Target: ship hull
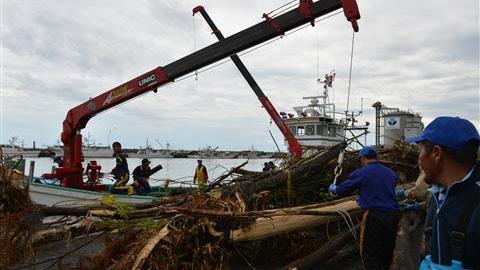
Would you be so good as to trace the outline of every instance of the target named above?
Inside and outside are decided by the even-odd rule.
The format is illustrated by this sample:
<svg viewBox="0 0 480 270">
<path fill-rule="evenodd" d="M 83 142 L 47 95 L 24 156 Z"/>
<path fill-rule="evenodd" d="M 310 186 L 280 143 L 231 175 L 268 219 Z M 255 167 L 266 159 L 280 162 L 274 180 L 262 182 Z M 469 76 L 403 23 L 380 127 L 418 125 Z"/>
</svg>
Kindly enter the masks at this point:
<svg viewBox="0 0 480 270">
<path fill-rule="evenodd" d="M 52 185 L 34 183 L 30 183 L 29 192 L 32 200 L 35 204 L 49 206 L 73 207 L 92 206 L 101 205 L 102 199 L 110 193 L 104 192 L 99 192 L 68 188 Z M 120 195 L 114 194 L 116 201 L 130 205 L 139 205 L 151 202 L 159 198 L 156 197 L 146 196 L 136 196 Z"/>
</svg>

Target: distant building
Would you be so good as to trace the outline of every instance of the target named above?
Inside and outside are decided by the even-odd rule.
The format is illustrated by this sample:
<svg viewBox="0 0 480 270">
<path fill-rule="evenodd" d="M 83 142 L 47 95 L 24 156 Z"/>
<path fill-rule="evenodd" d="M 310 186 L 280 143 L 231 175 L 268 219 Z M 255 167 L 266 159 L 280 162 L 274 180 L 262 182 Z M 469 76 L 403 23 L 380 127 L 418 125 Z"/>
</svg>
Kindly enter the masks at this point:
<svg viewBox="0 0 480 270">
<path fill-rule="evenodd" d="M 404 138 L 418 135 L 423 132 L 424 126 L 422 122 L 421 114 L 410 111 L 405 111 L 398 108 L 393 108 L 387 107 L 379 102 L 377 102 L 372 105 L 376 110 L 376 145 L 382 144 L 382 137 L 383 139 L 383 145 L 387 148 L 391 148 L 396 140 L 403 140 Z"/>
</svg>

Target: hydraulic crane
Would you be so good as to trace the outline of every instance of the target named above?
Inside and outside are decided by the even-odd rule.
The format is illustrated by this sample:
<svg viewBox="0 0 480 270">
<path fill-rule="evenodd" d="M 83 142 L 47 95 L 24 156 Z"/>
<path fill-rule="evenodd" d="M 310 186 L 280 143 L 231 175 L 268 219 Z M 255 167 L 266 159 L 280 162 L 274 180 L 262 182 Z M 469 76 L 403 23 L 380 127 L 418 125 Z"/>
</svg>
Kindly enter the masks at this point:
<svg viewBox="0 0 480 270">
<path fill-rule="evenodd" d="M 288 143 L 288 149 L 291 155 L 291 159 L 294 160 L 301 158 L 303 149 L 291 132 L 290 130 L 266 95 L 264 93 L 251 74 L 243 63 L 240 59 L 237 54 L 230 55 L 230 57 L 240 72 L 252 89 L 260 101 L 262 105 L 268 113 L 275 123 L 281 132 Z M 203 17 L 212 30 L 216 37 L 221 41 L 225 39 L 222 33 L 216 26 L 206 11 L 203 6 L 198 6 L 193 9 L 193 15 L 199 12 Z"/>
<path fill-rule="evenodd" d="M 158 88 L 182 76 L 249 48 L 281 35 L 286 32 L 309 22 L 313 24 L 315 18 L 328 14 L 343 7 L 344 13 L 348 21 L 350 21 L 354 30 L 358 31 L 357 20 L 361 18 L 355 0 L 321 0 L 314 2 L 310 0 L 300 0 L 299 7 L 273 18 L 266 16 L 266 20 L 241 31 L 237 33 L 162 67 L 158 67 L 101 94 L 69 110 L 63 124 L 63 130 L 61 134 L 61 140 L 64 145 L 64 166 L 57 168 L 54 174 L 47 177 L 60 179 L 60 186 L 93 190 L 105 190 L 105 185 L 84 185 L 83 180 L 83 167 L 82 138 L 81 131 L 86 125 L 90 119 L 99 113 L 145 93 L 152 91 L 156 93 Z M 94 174 L 100 170 L 99 165 L 92 168 Z"/>
</svg>

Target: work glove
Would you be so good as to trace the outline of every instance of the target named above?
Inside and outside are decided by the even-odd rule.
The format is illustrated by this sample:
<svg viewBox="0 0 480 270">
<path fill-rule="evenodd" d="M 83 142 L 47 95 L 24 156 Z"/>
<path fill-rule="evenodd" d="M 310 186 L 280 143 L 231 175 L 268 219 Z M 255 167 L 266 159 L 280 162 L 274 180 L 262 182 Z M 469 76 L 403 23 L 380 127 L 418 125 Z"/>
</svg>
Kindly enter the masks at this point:
<svg viewBox="0 0 480 270">
<path fill-rule="evenodd" d="M 421 206 L 420 203 L 416 202 L 412 203 L 399 203 L 399 207 L 400 211 L 404 212 L 411 211 L 419 212 L 421 210 Z"/>
<path fill-rule="evenodd" d="M 330 192 L 328 193 L 335 194 L 336 194 L 336 190 L 337 186 L 336 185 L 332 183 L 329 187 L 328 191 Z"/>
<path fill-rule="evenodd" d="M 404 199 L 405 197 L 405 190 L 403 188 L 399 188 L 395 190 L 395 196 L 400 199 Z"/>
</svg>

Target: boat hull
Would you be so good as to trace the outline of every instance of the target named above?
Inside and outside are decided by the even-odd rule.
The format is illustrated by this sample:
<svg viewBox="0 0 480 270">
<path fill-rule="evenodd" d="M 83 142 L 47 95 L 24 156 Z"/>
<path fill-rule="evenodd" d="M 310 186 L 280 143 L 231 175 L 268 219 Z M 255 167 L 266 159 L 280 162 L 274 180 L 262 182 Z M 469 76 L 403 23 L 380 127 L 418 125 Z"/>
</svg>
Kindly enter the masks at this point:
<svg viewBox="0 0 480 270">
<path fill-rule="evenodd" d="M 30 197 L 35 204 L 48 206 L 71 207 L 93 206 L 100 205 L 103 198 L 110 193 L 104 192 L 99 192 L 75 189 L 45 184 L 31 183 L 29 189 Z M 151 202 L 159 198 L 156 197 L 146 196 L 138 196 L 134 195 L 130 196 L 126 195 L 120 195 L 114 194 L 114 196 L 118 202 L 125 203 L 129 205 L 139 205 Z"/>
</svg>

